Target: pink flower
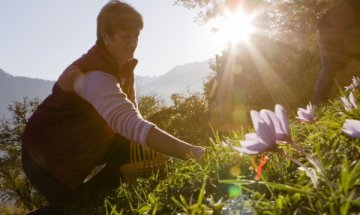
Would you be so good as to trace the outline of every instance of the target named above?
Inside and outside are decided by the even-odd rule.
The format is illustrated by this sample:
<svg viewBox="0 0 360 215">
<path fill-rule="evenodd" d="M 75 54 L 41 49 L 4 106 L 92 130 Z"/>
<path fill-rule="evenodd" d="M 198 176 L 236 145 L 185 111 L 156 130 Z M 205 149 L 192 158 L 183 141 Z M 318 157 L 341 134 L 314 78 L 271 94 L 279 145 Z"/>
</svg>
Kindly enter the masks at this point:
<svg viewBox="0 0 360 215">
<path fill-rule="evenodd" d="M 359 107 L 356 105 L 355 98 L 352 92 L 350 93 L 348 98 L 344 97 L 341 97 L 341 100 L 343 103 L 346 112 L 353 110 L 351 109 L 356 109 Z"/>
<path fill-rule="evenodd" d="M 287 141 L 287 142 L 291 141 L 291 138 L 290 129 L 288 115 L 284 107 L 278 104 L 276 104 L 275 109 L 275 113 L 276 115 L 280 121 L 280 127 L 279 129 L 276 125 L 275 128 L 276 133 L 277 137 L 277 140 L 282 141 Z"/>
<path fill-rule="evenodd" d="M 360 138 L 360 120 L 347 119 L 344 124 L 342 130 L 342 131 L 350 137 L 355 138 Z"/>
<path fill-rule="evenodd" d="M 276 146 L 276 141 L 283 141 L 290 142 L 291 140 L 288 117 L 285 109 L 280 105 L 275 105 L 275 113 L 269 110 L 264 109 L 259 112 L 252 110 L 250 113 L 254 128 L 255 133 L 249 133 L 245 135 L 245 141 L 240 141 L 241 147 L 231 147 L 235 150 L 241 153 L 250 154 L 257 154 L 262 153 L 271 149 Z"/>
<path fill-rule="evenodd" d="M 287 141 L 285 142 L 291 141 L 289 125 L 289 123 L 286 111 L 281 105 L 276 105 L 275 108 L 275 113 L 269 110 L 264 109 L 260 111 L 260 115 L 265 122 L 273 127 L 275 132 L 275 136 L 277 141 Z"/>
<path fill-rule="evenodd" d="M 262 153 L 269 150 L 275 146 L 276 142 L 275 132 L 273 127 L 271 124 L 267 124 L 262 118 L 259 113 L 259 112 L 252 110 L 250 113 L 254 127 L 256 133 L 251 133 L 245 134 L 245 141 L 240 141 L 241 146 L 239 147 L 234 146 L 230 146 L 232 149 L 238 152 L 246 154 L 257 154 Z"/>
<path fill-rule="evenodd" d="M 296 118 L 301 120 L 302 121 L 309 122 L 313 122 L 314 120 L 314 111 L 311 103 L 309 101 L 309 103 L 306 107 L 306 109 L 300 108 L 299 107 L 297 112 L 298 116 Z"/>
<path fill-rule="evenodd" d="M 356 88 L 360 87 L 360 78 L 358 77 L 353 76 L 352 81 L 353 82 L 352 85 Z"/>
<path fill-rule="evenodd" d="M 346 91 L 351 90 L 355 90 L 355 89 L 360 87 L 360 78 L 358 77 L 353 76 L 352 80 L 352 84 L 349 84 L 351 85 L 345 87 L 345 89 Z"/>
</svg>

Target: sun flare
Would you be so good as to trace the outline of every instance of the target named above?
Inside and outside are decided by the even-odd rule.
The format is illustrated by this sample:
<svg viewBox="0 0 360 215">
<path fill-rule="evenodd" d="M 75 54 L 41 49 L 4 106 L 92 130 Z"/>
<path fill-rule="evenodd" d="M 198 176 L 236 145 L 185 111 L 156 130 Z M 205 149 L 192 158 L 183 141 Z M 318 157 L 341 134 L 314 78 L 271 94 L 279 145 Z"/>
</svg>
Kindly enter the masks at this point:
<svg viewBox="0 0 360 215">
<path fill-rule="evenodd" d="M 240 8 L 236 11 L 225 11 L 224 16 L 216 20 L 214 24 L 218 34 L 219 39 L 222 42 L 234 44 L 241 42 L 248 42 L 250 38 L 251 34 L 253 34 L 256 30 L 255 26 L 254 26 L 253 22 L 256 16 L 256 13 L 248 14 L 244 13 Z"/>
</svg>

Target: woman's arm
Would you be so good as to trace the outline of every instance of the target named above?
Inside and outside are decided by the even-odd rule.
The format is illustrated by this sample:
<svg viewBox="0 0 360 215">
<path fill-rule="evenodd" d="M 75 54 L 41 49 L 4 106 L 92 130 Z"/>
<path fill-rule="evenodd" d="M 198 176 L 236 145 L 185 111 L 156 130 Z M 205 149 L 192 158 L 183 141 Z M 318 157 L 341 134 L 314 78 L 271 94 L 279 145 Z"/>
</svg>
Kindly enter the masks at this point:
<svg viewBox="0 0 360 215">
<path fill-rule="evenodd" d="M 199 159 L 204 150 L 204 148 L 187 143 L 176 138 L 158 128 L 153 124 L 143 119 L 138 111 L 122 91 L 116 78 L 109 74 L 99 71 L 94 71 L 87 73 L 77 80 L 75 82 L 75 92 L 81 97 L 90 103 L 98 112 L 113 130 L 114 132 L 119 134 L 131 141 L 137 142 L 152 149 L 161 153 L 181 159 L 186 159 L 192 156 L 196 159 Z"/>
<path fill-rule="evenodd" d="M 201 156 L 204 152 L 205 150 L 203 147 L 197 146 L 192 145 L 176 138 L 160 129 L 156 127 L 152 127 L 149 131 L 147 139 L 147 145 L 151 148 L 158 152 L 184 160 L 190 157 L 194 157 L 197 160 L 199 160 Z"/>
</svg>

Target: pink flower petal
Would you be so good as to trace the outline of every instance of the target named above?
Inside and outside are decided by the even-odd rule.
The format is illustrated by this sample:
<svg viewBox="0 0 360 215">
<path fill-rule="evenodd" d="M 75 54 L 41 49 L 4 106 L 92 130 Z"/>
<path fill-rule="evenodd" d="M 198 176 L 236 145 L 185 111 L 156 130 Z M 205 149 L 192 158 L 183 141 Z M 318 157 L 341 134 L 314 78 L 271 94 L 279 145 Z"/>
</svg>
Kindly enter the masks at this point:
<svg viewBox="0 0 360 215">
<path fill-rule="evenodd" d="M 274 112 L 267 110 L 262 110 L 261 109 L 260 114 L 265 121 L 269 121 L 268 123 L 272 125 L 274 128 L 274 129 L 276 136 L 276 140 L 282 141 L 286 141 L 288 139 L 288 135 L 284 130 L 279 119 L 275 114 Z"/>
<path fill-rule="evenodd" d="M 271 147 L 272 149 L 272 145 L 265 144 L 260 142 L 256 142 L 250 141 L 251 142 L 245 141 L 240 141 L 242 147 L 232 147 L 237 151 L 246 154 L 257 154 L 262 153 L 268 151 Z"/>
<path fill-rule="evenodd" d="M 346 97 L 342 97 L 340 98 L 344 106 L 345 111 L 349 111 L 352 110 L 352 105 L 351 104 Z"/>
<path fill-rule="evenodd" d="M 351 103 L 352 107 L 354 107 L 356 110 L 358 108 L 355 101 L 355 98 L 352 92 L 349 94 L 349 102 Z"/>
<path fill-rule="evenodd" d="M 258 112 L 254 110 L 252 110 L 251 109 L 250 114 L 254 128 L 256 133 L 258 132 L 259 128 L 259 124 L 262 120 L 263 122 L 263 120 Z"/>
<path fill-rule="evenodd" d="M 286 136 L 282 139 L 286 141 L 291 140 L 290 129 L 288 115 L 285 109 L 282 105 L 276 104 L 275 107 L 275 115 L 279 118 L 281 126 Z"/>
<path fill-rule="evenodd" d="M 245 139 L 248 141 L 260 141 L 261 140 L 259 136 L 255 133 L 249 133 L 245 134 Z"/>
<path fill-rule="evenodd" d="M 270 126 L 263 121 L 258 124 L 258 128 L 259 128 L 257 132 L 256 132 L 259 137 L 260 139 L 261 137 L 262 142 L 264 142 L 268 144 L 275 144 L 276 142 L 276 136 L 273 127 Z"/>
<path fill-rule="evenodd" d="M 279 120 L 275 114 L 271 111 L 266 109 L 262 109 L 260 112 L 260 115 L 262 118 L 266 123 L 267 124 L 273 128 L 275 132 L 277 128 L 278 130 L 280 125 L 280 130 L 281 128 L 280 122 Z"/>
<path fill-rule="evenodd" d="M 299 116 L 295 117 L 301 120 L 301 121 L 312 122 L 314 121 L 314 113 L 311 103 L 309 103 L 306 108 L 307 109 L 299 108 L 298 107 L 297 115 Z"/>
<path fill-rule="evenodd" d="M 343 127 L 342 131 L 350 137 L 355 138 L 360 138 L 360 120 L 347 119 L 344 124 Z"/>
</svg>

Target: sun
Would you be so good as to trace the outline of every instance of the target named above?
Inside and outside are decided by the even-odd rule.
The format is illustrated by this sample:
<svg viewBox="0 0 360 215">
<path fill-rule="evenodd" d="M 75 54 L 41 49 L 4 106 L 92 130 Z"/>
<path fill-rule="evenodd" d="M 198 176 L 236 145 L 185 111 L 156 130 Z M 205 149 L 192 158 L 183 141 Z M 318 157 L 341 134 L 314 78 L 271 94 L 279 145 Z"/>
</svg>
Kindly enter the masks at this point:
<svg viewBox="0 0 360 215">
<path fill-rule="evenodd" d="M 240 41 L 244 41 L 244 42 L 248 41 L 251 34 L 255 32 L 255 28 L 253 25 L 253 21 L 255 17 L 255 14 L 247 14 L 243 12 L 239 9 L 238 11 L 234 13 L 228 12 L 226 16 L 227 22 L 224 23 L 224 33 L 228 34 L 231 42 L 234 43 Z"/>
<path fill-rule="evenodd" d="M 256 30 L 256 29 L 253 23 L 256 17 L 256 13 L 248 14 L 244 13 L 240 7 L 237 11 L 232 11 L 228 10 L 224 11 L 224 16 L 215 20 L 213 24 L 214 28 L 218 35 L 218 39 L 222 42 L 234 44 L 241 42 L 245 42 L 245 43 L 249 42 L 251 34 L 253 34 Z"/>
</svg>

